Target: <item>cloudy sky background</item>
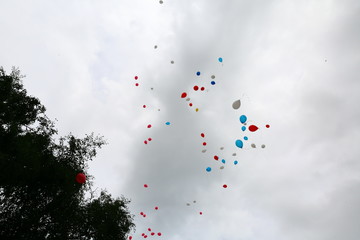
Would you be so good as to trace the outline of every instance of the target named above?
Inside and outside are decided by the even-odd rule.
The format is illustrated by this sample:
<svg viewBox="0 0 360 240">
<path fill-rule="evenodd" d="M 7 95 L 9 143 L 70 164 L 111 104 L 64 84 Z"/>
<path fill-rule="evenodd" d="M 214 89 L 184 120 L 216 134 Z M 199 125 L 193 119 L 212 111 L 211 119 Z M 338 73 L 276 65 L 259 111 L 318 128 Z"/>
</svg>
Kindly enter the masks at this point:
<svg viewBox="0 0 360 240">
<path fill-rule="evenodd" d="M 71 132 L 79 137 L 92 132 L 103 135 L 109 144 L 100 149 L 98 156 L 90 165 L 89 171 L 95 178 L 95 186 L 99 189 L 105 188 L 115 197 L 123 195 L 132 200 L 131 207 L 137 227 L 132 239 L 142 239 L 141 235 L 149 227 L 163 234 L 162 239 L 175 240 L 289 240 L 357 240 L 360 235 L 360 178 L 359 172 L 360 112 L 358 104 L 360 100 L 360 2 L 323 0 L 315 1 L 255 1 L 165 0 L 161 5 L 157 0 L 57 1 L 2 1 L 0 20 L 0 63 L 9 73 L 12 66 L 18 66 L 25 76 L 24 85 L 30 94 L 39 98 L 46 107 L 48 116 L 58 120 L 56 125 L 61 136 Z M 260 128 L 256 133 L 242 132 L 239 116 L 243 114 L 247 115 L 249 124 L 256 124 Z M 237 149 L 233 141 L 244 136 L 250 137 L 243 149 Z M 224 170 L 218 169 L 222 164 L 213 160 L 214 154 L 227 160 Z M 180 94 L 186 91 L 194 105 L 191 109 Z M 232 101 L 242 100 L 242 106 L 238 111 L 231 108 Z M 201 131 L 206 134 L 207 152 L 203 153 Z M 192 90 L 193 85 L 205 86 L 208 91 L 196 92 Z M 215 75 L 216 86 L 210 85 L 211 75 Z M 135 87 L 134 75 L 139 76 L 139 87 Z M 149 137 L 153 139 L 147 146 L 142 142 Z M 141 210 L 148 215 L 145 219 L 138 214 Z M 207 166 L 214 168 L 210 174 L 205 171 Z M 258 146 L 255 150 L 249 146 L 253 142 Z M 236 167 L 231 163 L 235 160 L 240 161 Z M 218 57 L 225 59 L 222 64 L 217 61 Z M 145 183 L 149 185 L 148 189 L 142 188 Z M 264 124 L 272 125 L 268 130 Z"/>
</svg>

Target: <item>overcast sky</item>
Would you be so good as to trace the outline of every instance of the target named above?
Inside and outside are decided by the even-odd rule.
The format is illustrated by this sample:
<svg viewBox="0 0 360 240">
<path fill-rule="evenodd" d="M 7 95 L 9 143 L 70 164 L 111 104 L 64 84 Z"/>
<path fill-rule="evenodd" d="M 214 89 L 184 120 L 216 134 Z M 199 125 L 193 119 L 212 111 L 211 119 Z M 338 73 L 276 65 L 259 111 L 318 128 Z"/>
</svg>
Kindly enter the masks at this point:
<svg viewBox="0 0 360 240">
<path fill-rule="evenodd" d="M 72 0 L 34 1 L 1 0 L 0 29 L 0 65 L 10 72 L 12 66 L 18 66 L 26 78 L 22 81 L 29 94 L 38 97 L 46 107 L 48 116 L 58 120 L 56 124 L 61 136 L 71 132 L 79 137 L 92 132 L 104 136 L 108 143 L 90 165 L 89 173 L 95 177 L 95 185 L 99 190 L 106 188 L 115 198 L 123 195 L 131 200 L 130 209 L 135 216 L 136 232 L 132 232 L 133 239 L 142 239 L 141 234 L 145 232 L 149 239 L 186 240 L 340 240 L 358 240 L 360 235 L 360 147 L 360 67 L 360 1 L 340 0 L 296 1 L 234 0 L 217 1 L 209 0 L 164 0 L 163 5 L 156 0 L 103 0 Z M 247 126 L 254 124 L 260 128 L 256 132 L 242 131 L 239 116 L 245 114 L 248 118 Z M 235 140 L 248 136 L 242 149 L 235 147 Z M 232 103 L 239 98 L 242 104 L 238 110 L 232 109 Z M 149 227 L 163 235 L 154 237 L 147 231 Z M 207 90 L 194 92 L 193 85 L 204 86 Z M 191 101 L 180 98 L 181 92 L 187 92 Z M 225 164 L 213 159 L 214 154 L 226 160 Z M 150 137 L 152 141 L 145 145 L 143 141 Z M 212 167 L 212 172 L 206 172 L 206 167 Z M 147 216 L 139 216 L 142 210 Z"/>
</svg>

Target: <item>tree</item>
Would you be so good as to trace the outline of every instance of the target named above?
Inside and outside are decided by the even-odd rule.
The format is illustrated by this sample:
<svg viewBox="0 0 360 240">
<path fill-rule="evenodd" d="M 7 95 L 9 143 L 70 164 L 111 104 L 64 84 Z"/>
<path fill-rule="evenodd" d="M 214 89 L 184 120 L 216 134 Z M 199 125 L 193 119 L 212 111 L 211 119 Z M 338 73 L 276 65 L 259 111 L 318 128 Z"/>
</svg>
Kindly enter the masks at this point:
<svg viewBox="0 0 360 240">
<path fill-rule="evenodd" d="M 123 197 L 114 199 L 105 190 L 97 197 L 93 196 L 91 176 L 87 173 L 88 167 L 87 163 L 95 157 L 97 148 L 101 148 L 105 142 L 102 137 L 94 136 L 94 134 L 86 135 L 84 139 L 77 138 L 71 134 L 56 140 L 57 132 L 52 121 L 45 114 L 46 109 L 37 98 L 28 95 L 22 84 L 20 70 L 13 68 L 9 76 L 0 66 L 0 239 L 117 239 L 125 239 L 130 230 L 134 228 L 133 217 L 129 212 L 127 205 L 130 201 Z M 85 173 L 87 180 L 85 184 L 79 184 L 74 180 L 77 173 Z M 85 193 L 91 193 L 91 197 L 86 198 Z"/>
</svg>

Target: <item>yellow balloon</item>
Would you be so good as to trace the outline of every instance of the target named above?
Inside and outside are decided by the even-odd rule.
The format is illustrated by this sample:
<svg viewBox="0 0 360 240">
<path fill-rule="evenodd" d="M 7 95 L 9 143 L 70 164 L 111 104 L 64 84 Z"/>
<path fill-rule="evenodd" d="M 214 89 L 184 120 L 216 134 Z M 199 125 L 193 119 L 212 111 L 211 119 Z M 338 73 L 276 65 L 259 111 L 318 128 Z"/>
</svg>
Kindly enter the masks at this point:
<svg viewBox="0 0 360 240">
<path fill-rule="evenodd" d="M 198 110 L 200 109 L 196 108 L 196 112 L 200 111 Z"/>
</svg>

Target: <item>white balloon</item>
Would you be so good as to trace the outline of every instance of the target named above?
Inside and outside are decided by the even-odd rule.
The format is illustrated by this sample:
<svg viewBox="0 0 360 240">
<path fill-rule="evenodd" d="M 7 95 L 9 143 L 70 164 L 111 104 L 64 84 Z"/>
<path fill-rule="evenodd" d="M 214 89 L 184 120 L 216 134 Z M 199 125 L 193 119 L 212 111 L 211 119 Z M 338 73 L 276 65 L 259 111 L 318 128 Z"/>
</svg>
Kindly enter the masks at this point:
<svg viewBox="0 0 360 240">
<path fill-rule="evenodd" d="M 211 78 L 214 79 L 215 79 L 215 75 L 212 75 Z"/>
<path fill-rule="evenodd" d="M 224 169 L 224 166 L 220 166 L 220 169 Z"/>
<path fill-rule="evenodd" d="M 251 145 L 252 148 L 256 148 L 256 146 L 253 142 Z"/>
<path fill-rule="evenodd" d="M 232 156 L 236 156 L 236 153 L 233 153 Z"/>
<path fill-rule="evenodd" d="M 265 148 L 265 145 L 263 144 L 260 146 L 263 148 Z"/>
<path fill-rule="evenodd" d="M 232 106 L 235 110 L 240 108 L 241 104 L 240 100 L 237 100 L 233 102 Z"/>
<path fill-rule="evenodd" d="M 206 151 L 206 149 L 205 149 L 201 151 L 203 152 L 201 153 L 205 153 Z"/>
</svg>

